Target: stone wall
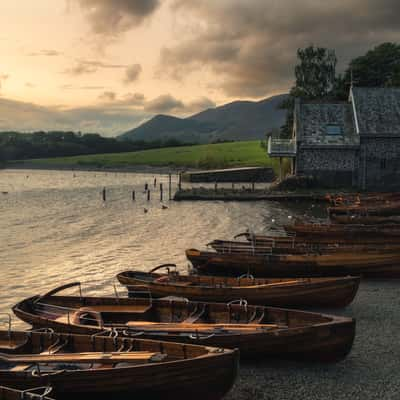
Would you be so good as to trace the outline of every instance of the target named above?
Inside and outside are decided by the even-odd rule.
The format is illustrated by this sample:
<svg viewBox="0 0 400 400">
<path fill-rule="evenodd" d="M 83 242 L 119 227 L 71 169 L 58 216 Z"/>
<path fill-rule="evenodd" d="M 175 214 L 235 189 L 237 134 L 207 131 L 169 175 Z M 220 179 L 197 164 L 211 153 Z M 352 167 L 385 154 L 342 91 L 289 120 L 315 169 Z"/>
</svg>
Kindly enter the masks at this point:
<svg viewBox="0 0 400 400">
<path fill-rule="evenodd" d="M 400 137 L 390 137 L 386 138 L 376 137 L 362 137 L 361 141 L 360 162 L 359 186 L 369 190 L 400 190 Z"/>
<path fill-rule="evenodd" d="M 355 186 L 358 182 L 358 161 L 357 150 L 344 148 L 340 149 L 328 148 L 324 149 L 318 148 L 300 148 L 297 158 L 296 173 L 300 175 L 312 175 L 320 181 L 326 186 L 332 187 L 349 186 Z"/>
<path fill-rule="evenodd" d="M 195 172 L 190 172 L 182 174 L 182 180 L 190 182 L 229 182 L 270 182 L 274 181 L 276 177 L 273 168 L 269 167 L 251 167 L 249 168 L 240 168 L 219 170 L 215 170 Z"/>
</svg>

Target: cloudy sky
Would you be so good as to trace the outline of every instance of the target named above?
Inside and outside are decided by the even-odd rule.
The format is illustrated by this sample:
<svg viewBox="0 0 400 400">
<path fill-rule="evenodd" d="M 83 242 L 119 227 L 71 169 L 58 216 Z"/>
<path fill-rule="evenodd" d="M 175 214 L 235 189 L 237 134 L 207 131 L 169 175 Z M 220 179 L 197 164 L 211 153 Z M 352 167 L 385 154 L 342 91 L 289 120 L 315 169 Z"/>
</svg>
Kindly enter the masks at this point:
<svg viewBox="0 0 400 400">
<path fill-rule="evenodd" d="M 187 116 L 203 109 L 238 99 L 259 99 L 288 90 L 292 83 L 297 48 L 312 44 L 334 48 L 343 66 L 351 58 L 384 41 L 400 41 L 400 1 L 394 0 L 233 0 L 0 0 L 0 130 L 70 129 L 112 135 L 120 133 L 137 125 L 158 113 Z"/>
</svg>

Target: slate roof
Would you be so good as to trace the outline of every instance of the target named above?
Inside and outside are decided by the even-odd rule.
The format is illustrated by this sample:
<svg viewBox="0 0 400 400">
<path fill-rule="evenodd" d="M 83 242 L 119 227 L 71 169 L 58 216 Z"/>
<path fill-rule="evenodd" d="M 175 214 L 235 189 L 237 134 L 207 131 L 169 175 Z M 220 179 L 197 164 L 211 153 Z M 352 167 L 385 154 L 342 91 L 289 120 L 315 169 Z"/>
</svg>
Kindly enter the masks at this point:
<svg viewBox="0 0 400 400">
<path fill-rule="evenodd" d="M 354 97 L 353 98 L 356 109 L 357 119 L 359 127 L 360 135 L 383 135 L 387 134 L 392 135 L 400 135 L 400 88 L 358 88 L 354 87 L 350 95 Z"/>
<path fill-rule="evenodd" d="M 351 103 L 345 102 L 328 103 L 304 102 L 298 105 L 296 118 L 298 126 L 297 133 L 297 140 L 299 140 L 305 145 L 330 145 L 334 146 L 347 145 L 359 145 L 359 137 L 355 130 L 352 107 Z M 330 125 L 339 126 L 342 132 L 342 135 L 329 135 L 326 127 Z"/>
</svg>

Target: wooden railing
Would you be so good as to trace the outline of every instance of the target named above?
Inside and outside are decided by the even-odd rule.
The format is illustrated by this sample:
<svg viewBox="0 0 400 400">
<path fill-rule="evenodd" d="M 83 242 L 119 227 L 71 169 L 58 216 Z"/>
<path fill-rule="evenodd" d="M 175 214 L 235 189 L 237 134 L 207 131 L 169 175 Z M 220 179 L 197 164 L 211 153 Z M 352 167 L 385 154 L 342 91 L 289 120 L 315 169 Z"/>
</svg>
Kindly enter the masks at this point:
<svg viewBox="0 0 400 400">
<path fill-rule="evenodd" d="M 274 157 L 296 157 L 296 140 L 292 139 L 275 139 L 269 136 L 268 145 L 268 155 Z"/>
</svg>

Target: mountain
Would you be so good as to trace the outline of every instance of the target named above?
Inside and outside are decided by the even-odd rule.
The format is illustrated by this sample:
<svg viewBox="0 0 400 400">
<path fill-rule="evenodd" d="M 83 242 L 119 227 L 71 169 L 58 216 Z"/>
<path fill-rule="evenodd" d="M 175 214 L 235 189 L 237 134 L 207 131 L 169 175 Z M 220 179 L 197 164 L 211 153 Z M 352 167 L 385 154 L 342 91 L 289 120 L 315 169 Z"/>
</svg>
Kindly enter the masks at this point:
<svg viewBox="0 0 400 400">
<path fill-rule="evenodd" d="M 142 140 L 146 141 L 163 140 L 174 138 L 184 142 L 206 143 L 218 140 L 245 140 L 264 139 L 267 132 L 280 127 L 285 122 L 286 111 L 278 108 L 287 95 L 283 94 L 271 97 L 257 102 L 247 101 L 237 101 L 204 111 L 186 118 L 181 118 L 165 115 L 158 115 L 141 125 L 119 136 L 120 140 Z"/>
</svg>

